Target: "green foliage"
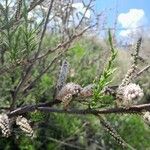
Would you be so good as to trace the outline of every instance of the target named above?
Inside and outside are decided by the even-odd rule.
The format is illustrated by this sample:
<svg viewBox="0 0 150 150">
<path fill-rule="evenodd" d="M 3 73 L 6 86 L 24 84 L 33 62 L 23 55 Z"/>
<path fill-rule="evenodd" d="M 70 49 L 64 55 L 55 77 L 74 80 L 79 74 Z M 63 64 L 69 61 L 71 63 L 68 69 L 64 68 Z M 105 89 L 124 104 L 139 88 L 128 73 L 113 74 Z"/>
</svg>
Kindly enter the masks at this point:
<svg viewBox="0 0 150 150">
<path fill-rule="evenodd" d="M 29 117 L 35 131 L 36 136 L 32 139 L 17 131 L 17 136 L 13 135 L 7 139 L 0 136 L 0 149 L 7 149 L 5 150 L 14 149 L 28 150 L 43 149 L 74 149 L 68 145 L 64 146 L 61 142 L 68 138 L 72 139 L 66 142 L 74 145 L 78 145 L 86 149 L 90 149 L 92 144 L 99 145 L 107 149 L 117 150 L 121 149 L 99 124 L 99 120 L 93 116 L 78 116 L 65 114 L 41 113 L 37 111 L 25 115 Z M 6 0 L 6 6 L 0 5 L 0 28 L 5 26 L 5 30 L 0 31 L 0 103 L 1 107 L 9 107 L 13 98 L 13 93 L 15 89 L 19 84 L 29 65 L 28 60 L 33 59 L 39 43 L 39 35 L 43 21 L 39 24 L 36 24 L 29 21 L 27 11 L 28 1 L 24 0 L 23 7 L 21 10 L 22 18 L 14 27 L 11 27 L 11 21 L 14 20 L 9 7 L 8 1 Z M 67 59 L 70 64 L 70 72 L 67 82 L 73 82 L 78 83 L 84 87 L 94 81 L 95 85 L 94 94 L 90 106 L 94 108 L 99 108 L 109 106 L 113 106 L 114 98 L 103 94 L 104 88 L 110 84 L 113 78 L 113 76 L 117 66 L 119 65 L 121 74 L 119 74 L 120 80 L 124 72 L 128 69 L 127 66 L 124 67 L 125 62 L 119 63 L 126 52 L 126 60 L 129 65 L 129 52 L 125 51 L 118 56 L 116 50 L 113 45 L 112 37 L 109 30 L 108 43 L 111 52 L 107 51 L 108 47 L 106 42 L 98 37 L 83 37 L 76 41 L 68 48 L 64 48 L 66 51 L 60 59 Z M 57 75 L 59 71 L 59 61 L 53 64 L 51 68 L 47 70 L 35 84 L 24 95 L 23 90 L 35 80 L 53 59 L 62 49 L 59 51 L 53 51 L 43 59 L 37 61 L 31 71 L 24 85 L 20 90 L 17 98 L 16 107 L 19 107 L 25 105 L 47 102 L 49 102 L 53 99 L 53 95 L 57 79 Z M 149 149 L 149 136 L 150 132 L 148 127 L 143 124 L 139 117 L 135 116 L 125 116 L 114 116 L 106 117 L 112 124 L 126 141 L 138 150 L 145 149 Z M 49 50 L 55 48 L 62 40 L 59 33 L 52 33 L 49 30 L 44 37 L 40 56 Z M 145 77 L 139 79 L 138 83 L 143 86 L 147 99 L 150 97 L 149 93 L 149 74 L 145 74 Z M 76 108 L 87 108 L 87 106 L 73 102 L 72 106 Z M 108 53 L 112 53 L 107 63 L 105 61 L 108 56 Z M 119 80 L 115 78 L 114 83 L 118 84 Z M 86 126 L 82 128 L 84 122 L 88 122 Z M 62 108 L 62 106 L 58 104 L 58 108 Z M 26 62 L 20 65 L 19 62 Z M 0 112 L 4 112 L 3 108 Z M 6 73 L 3 74 L 7 69 Z"/>
<path fill-rule="evenodd" d="M 77 129 L 79 128 L 77 127 L 81 125 L 81 120 L 77 117 L 71 115 L 69 116 L 65 114 L 59 114 L 61 115 L 56 114 L 55 116 L 55 120 L 58 124 L 60 129 L 64 131 L 62 133 L 66 135 L 64 136 L 68 136 L 73 134 L 76 130 Z M 71 123 L 70 121 L 71 119 Z"/>
<path fill-rule="evenodd" d="M 144 145 L 144 149 L 149 149 L 149 142 L 148 142 L 150 139 L 149 135 L 150 133 L 149 127 L 145 125 L 142 119 L 141 121 L 141 117 L 136 115 L 131 116 L 127 115 L 121 116 L 115 115 L 117 116 L 111 115 L 113 116 L 109 117 L 109 122 L 110 120 L 113 126 L 114 124 L 114 127 L 128 144 L 132 145 L 136 150 L 142 150 Z M 111 138 L 108 134 L 105 137 L 106 142 L 108 143 L 108 147 L 113 147 L 113 149 L 121 150 L 122 148 L 117 145 Z M 118 118 L 119 116 L 119 120 Z"/>
<path fill-rule="evenodd" d="M 105 86 L 106 87 L 109 83 L 110 85 L 111 80 L 110 76 L 114 73 L 116 69 L 113 65 L 117 54 L 117 51 L 114 49 L 112 39 L 110 29 L 108 33 L 109 37 L 108 40 L 110 45 L 111 53 L 111 55 L 107 65 L 104 69 L 98 81 L 95 81 L 95 87 L 93 91 L 94 95 L 93 96 L 92 106 L 94 106 L 101 107 L 104 103 L 104 105 L 111 104 L 111 99 L 113 99 L 109 96 L 106 96 L 103 94 Z M 100 104 L 98 103 L 99 101 L 100 103 Z"/>
<path fill-rule="evenodd" d="M 95 38 L 91 37 L 93 38 L 83 38 L 73 44 L 73 48 L 69 49 L 69 50 L 65 56 L 67 57 L 68 61 L 70 64 L 71 71 L 69 81 L 75 81 L 73 82 L 79 83 L 84 86 L 85 85 L 89 85 L 87 84 L 92 83 L 96 76 L 102 72 L 102 69 L 104 65 L 104 61 L 100 58 L 106 58 L 108 53 L 105 49 L 105 46 L 101 45 L 99 39 Z M 73 74 L 72 72 L 73 70 Z M 80 65 L 81 64 L 83 65 Z"/>
<path fill-rule="evenodd" d="M 83 46 L 78 43 L 71 49 L 71 50 L 73 54 L 75 54 L 76 59 L 80 59 L 79 60 L 83 57 L 85 53 L 85 48 L 84 50 Z"/>
<path fill-rule="evenodd" d="M 48 74 L 44 74 L 41 79 L 41 82 L 39 84 L 40 88 L 45 91 L 46 90 L 50 88 L 50 87 L 53 83 L 53 81 L 51 80 L 53 80 Z"/>
<path fill-rule="evenodd" d="M 31 120 L 34 122 L 39 122 L 45 118 L 45 115 L 42 113 L 37 111 L 35 112 L 30 113 Z"/>
<path fill-rule="evenodd" d="M 22 136 L 19 140 L 18 138 L 19 143 L 19 147 L 17 147 L 21 150 L 35 150 L 35 147 L 32 140 L 24 136 Z"/>
</svg>

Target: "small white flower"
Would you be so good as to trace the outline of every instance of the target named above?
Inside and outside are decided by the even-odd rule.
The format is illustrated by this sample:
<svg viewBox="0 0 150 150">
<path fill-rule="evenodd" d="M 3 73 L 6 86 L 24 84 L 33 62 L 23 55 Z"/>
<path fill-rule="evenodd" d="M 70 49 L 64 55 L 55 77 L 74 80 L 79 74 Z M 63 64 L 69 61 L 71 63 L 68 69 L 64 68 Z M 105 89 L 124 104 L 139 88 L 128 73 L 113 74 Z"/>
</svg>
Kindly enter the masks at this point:
<svg viewBox="0 0 150 150">
<path fill-rule="evenodd" d="M 33 135 L 33 131 L 28 121 L 25 117 L 19 116 L 16 118 L 16 125 L 18 125 L 22 131 L 26 132 L 28 136 L 32 136 Z"/>
<path fill-rule="evenodd" d="M 2 131 L 2 133 L 4 137 L 9 137 L 11 133 L 10 126 L 10 124 L 8 116 L 5 114 L 0 114 L 0 127 Z"/>
<path fill-rule="evenodd" d="M 124 87 L 123 90 L 123 102 L 126 106 L 126 104 L 129 105 L 127 104 L 131 105 L 129 104 L 135 104 L 140 100 L 141 100 L 144 95 L 143 91 L 140 87 L 140 86 L 133 83 L 130 83 L 130 84 Z"/>
<path fill-rule="evenodd" d="M 122 87 L 123 87 L 129 84 L 136 75 L 137 73 L 137 67 L 134 63 L 129 70 L 128 69 L 127 73 L 122 81 L 121 85 L 119 86 Z"/>
</svg>

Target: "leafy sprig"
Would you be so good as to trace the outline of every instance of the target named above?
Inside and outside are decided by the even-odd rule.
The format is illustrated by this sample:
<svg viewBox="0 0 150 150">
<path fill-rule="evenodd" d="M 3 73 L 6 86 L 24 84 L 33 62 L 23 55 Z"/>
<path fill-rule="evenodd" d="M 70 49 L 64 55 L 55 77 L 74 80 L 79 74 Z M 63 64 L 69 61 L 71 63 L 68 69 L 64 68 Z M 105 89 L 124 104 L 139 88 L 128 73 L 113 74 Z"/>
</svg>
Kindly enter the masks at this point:
<svg viewBox="0 0 150 150">
<path fill-rule="evenodd" d="M 110 58 L 109 59 L 108 63 L 104 69 L 103 72 L 99 78 L 98 81 L 94 81 L 95 83 L 95 87 L 93 91 L 93 98 L 92 105 L 93 107 L 98 106 L 98 108 L 100 103 L 100 106 L 104 106 L 106 103 L 106 105 L 111 103 L 112 101 L 112 97 L 109 96 L 104 94 L 104 89 L 107 85 L 111 83 L 112 80 L 111 75 L 115 72 L 116 68 L 114 68 L 114 64 L 117 54 L 117 52 L 114 47 L 113 44 L 111 33 L 110 29 L 108 32 L 108 41 L 110 46 L 111 54 Z"/>
</svg>

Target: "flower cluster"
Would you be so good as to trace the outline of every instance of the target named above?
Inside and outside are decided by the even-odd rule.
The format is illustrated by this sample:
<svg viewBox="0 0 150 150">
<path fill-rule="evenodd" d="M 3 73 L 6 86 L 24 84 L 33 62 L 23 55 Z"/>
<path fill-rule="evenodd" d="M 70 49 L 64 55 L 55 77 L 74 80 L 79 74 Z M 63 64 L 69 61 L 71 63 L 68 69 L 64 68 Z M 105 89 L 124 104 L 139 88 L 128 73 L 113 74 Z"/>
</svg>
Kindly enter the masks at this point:
<svg viewBox="0 0 150 150">
<path fill-rule="evenodd" d="M 137 71 L 137 67 L 134 63 L 128 71 L 127 74 L 126 74 L 124 79 L 123 79 L 121 84 L 120 87 L 123 87 L 127 85 L 131 82 L 134 77 L 135 76 L 136 76 Z"/>
<path fill-rule="evenodd" d="M 117 93 L 119 98 L 122 99 L 122 104 L 126 106 L 130 106 L 132 104 L 136 104 L 141 100 L 144 95 L 143 91 L 140 87 L 139 85 L 132 83 L 129 84 L 123 87 L 118 89 Z"/>
<path fill-rule="evenodd" d="M 126 106 L 128 106 L 132 104 L 136 104 L 139 100 L 141 100 L 144 95 L 143 91 L 140 87 L 140 86 L 133 83 L 132 84 L 132 80 L 137 76 L 137 63 L 139 52 L 139 51 L 141 44 L 142 38 L 140 38 L 137 42 L 135 49 L 135 54 L 133 56 L 133 62 L 131 68 L 130 68 L 125 76 L 125 77 L 122 81 L 122 82 L 119 86 L 117 90 L 117 95 L 116 93 L 117 99 L 118 101 L 116 102 L 120 102 L 117 104 L 121 104 L 120 103 Z"/>
<path fill-rule="evenodd" d="M 33 134 L 33 130 L 30 125 L 28 121 L 25 117 L 19 116 L 16 118 L 16 125 L 18 125 L 23 132 L 24 130 L 25 134 L 26 132 L 28 136 L 32 136 Z"/>
<path fill-rule="evenodd" d="M 7 114 L 2 114 L 4 113 L 0 114 L 0 127 L 2 131 L 2 135 L 5 137 L 9 137 L 11 134 L 11 129 L 10 127 L 12 123 L 12 119 L 11 122 Z M 33 135 L 33 131 L 30 125 L 31 124 L 29 124 L 27 119 L 21 116 L 18 116 L 16 119 L 16 125 L 18 125 L 20 129 L 24 131 L 26 134 L 27 132 L 27 135 L 31 136 Z"/>
<path fill-rule="evenodd" d="M 71 82 L 72 83 L 68 83 L 64 86 L 62 88 L 58 93 L 56 96 L 56 99 L 62 101 L 64 103 L 64 107 L 67 107 L 69 104 L 73 96 L 78 96 L 78 95 L 82 89 L 83 88 L 79 85 Z"/>
<path fill-rule="evenodd" d="M 112 128 L 110 124 L 108 124 L 110 123 L 105 120 L 101 118 L 100 121 L 101 124 L 104 128 L 113 138 L 118 144 L 123 146 L 124 148 L 125 146 L 125 142 L 121 137 L 114 129 L 115 128 Z"/>
<path fill-rule="evenodd" d="M 8 116 L 5 114 L 0 114 L 0 127 L 2 131 L 2 135 L 5 137 L 9 137 L 11 135 L 10 124 Z"/>
<path fill-rule="evenodd" d="M 125 78 L 123 79 L 121 84 L 120 87 L 123 87 L 129 84 L 137 74 L 137 63 L 139 52 L 139 51 L 141 44 L 142 38 L 138 38 L 140 39 L 138 40 L 135 48 L 135 54 L 133 56 L 133 62 L 131 68 L 130 68 L 125 76 Z"/>
</svg>

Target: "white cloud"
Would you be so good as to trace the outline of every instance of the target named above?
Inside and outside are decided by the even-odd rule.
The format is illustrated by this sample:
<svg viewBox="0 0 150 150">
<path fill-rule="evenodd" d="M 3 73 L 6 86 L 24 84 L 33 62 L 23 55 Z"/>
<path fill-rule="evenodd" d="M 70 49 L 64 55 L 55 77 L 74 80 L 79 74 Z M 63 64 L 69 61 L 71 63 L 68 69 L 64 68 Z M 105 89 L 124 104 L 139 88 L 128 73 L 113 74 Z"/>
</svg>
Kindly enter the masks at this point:
<svg viewBox="0 0 150 150">
<path fill-rule="evenodd" d="M 132 31 L 128 29 L 126 30 L 122 30 L 119 34 L 119 35 L 124 37 L 130 34 L 131 32 Z"/>
<path fill-rule="evenodd" d="M 128 29 L 122 30 L 119 34 L 124 37 L 128 36 L 130 33 L 134 33 L 139 32 L 139 29 L 137 27 L 141 26 L 145 24 L 147 19 L 146 18 L 145 13 L 143 9 L 130 9 L 127 13 L 123 13 L 119 14 L 118 18 L 118 22 L 120 23 L 123 28 L 130 28 Z"/>
<path fill-rule="evenodd" d="M 72 7 L 75 8 L 75 12 L 73 12 L 77 15 L 78 14 L 79 16 L 79 13 L 82 17 L 84 14 L 85 13 L 85 17 L 88 18 L 92 17 L 91 16 L 91 11 L 89 10 L 85 10 L 88 8 L 84 7 L 83 3 L 74 3 L 73 2 Z M 87 12 L 85 12 L 85 11 L 86 11 Z"/>
</svg>

